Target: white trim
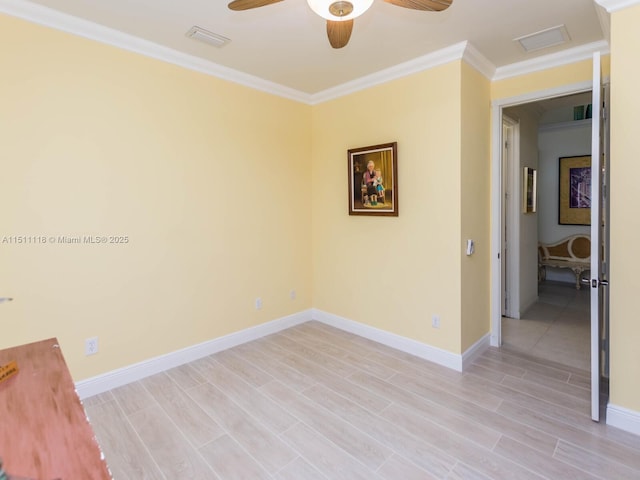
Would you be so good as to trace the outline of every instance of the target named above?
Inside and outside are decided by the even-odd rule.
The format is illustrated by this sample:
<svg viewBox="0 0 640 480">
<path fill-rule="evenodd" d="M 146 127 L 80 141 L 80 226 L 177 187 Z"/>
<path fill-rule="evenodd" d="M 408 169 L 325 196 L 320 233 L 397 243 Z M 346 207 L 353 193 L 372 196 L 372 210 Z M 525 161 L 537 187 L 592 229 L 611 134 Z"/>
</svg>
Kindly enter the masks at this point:
<svg viewBox="0 0 640 480">
<path fill-rule="evenodd" d="M 600 52 L 602 55 L 610 53 L 609 45 L 606 41 L 602 40 L 577 47 L 560 51 L 555 53 L 537 57 L 528 60 L 507 65 L 496 68 L 496 72 L 492 79 L 494 81 L 505 79 L 557 67 L 562 66 L 584 60 L 591 59 L 595 52 Z"/>
<path fill-rule="evenodd" d="M 463 59 L 488 78 L 494 81 L 563 65 L 590 58 L 594 51 L 599 51 L 603 54 L 610 53 L 607 41 L 596 42 L 560 52 L 497 68 L 468 41 L 464 41 L 418 58 L 388 68 L 314 94 L 310 94 L 233 69 L 202 58 L 190 55 L 87 20 L 81 19 L 26 0 L 0 0 L 0 12 L 38 24 L 63 31 L 205 74 L 278 96 L 310 105 L 314 105 L 356 92 L 364 89 L 436 67 L 456 60 Z M 626 6 L 640 2 L 640 0 L 620 2 Z"/>
<path fill-rule="evenodd" d="M 601 169 L 602 161 L 602 139 L 601 121 L 602 102 L 601 98 L 602 84 L 601 57 L 599 53 L 594 53 L 592 71 L 593 84 L 592 89 L 592 114 L 593 112 L 591 139 L 591 190 L 590 219 L 591 263 L 590 274 L 591 278 L 599 279 L 603 278 L 600 272 L 603 249 L 601 243 L 605 240 L 601 237 L 602 229 L 601 203 L 602 177 Z M 590 294 L 590 313 L 591 389 L 591 416 L 594 421 L 600 421 L 600 371 L 601 345 L 600 324 L 605 320 L 602 316 L 601 303 L 602 293 L 596 288 L 592 288 Z"/>
<path fill-rule="evenodd" d="M 482 337 L 461 355 L 455 354 L 423 343 L 315 309 L 309 309 L 253 327 L 172 352 L 77 382 L 75 388 L 81 400 L 162 372 L 216 353 L 263 337 L 306 322 L 313 319 L 397 349 L 458 371 L 462 371 L 474 362 L 489 346 L 489 333 Z"/>
<path fill-rule="evenodd" d="M 81 399 L 93 396 L 184 364 L 233 347 L 242 344 L 249 342 L 311 320 L 313 311 L 309 309 L 259 325 L 172 352 L 90 378 L 76 383 L 76 391 Z"/>
<path fill-rule="evenodd" d="M 522 198 L 520 143 L 520 121 L 503 115 L 503 120 L 512 130 L 512 137 L 511 156 L 506 162 L 510 162 L 507 171 L 507 179 L 509 196 L 505 206 L 508 214 L 507 223 L 507 231 L 508 255 L 503 260 L 507 262 L 506 267 L 506 279 L 509 290 L 509 300 L 506 312 L 508 317 L 521 319 L 520 271 L 521 255 L 521 234 L 520 236 Z M 501 139 L 501 144 L 506 140 Z M 503 161 L 500 168 L 504 167 Z M 501 176 L 506 174 L 501 171 Z"/>
<path fill-rule="evenodd" d="M 591 119 L 585 119 L 581 120 L 552 123 L 539 125 L 538 132 L 545 132 L 565 130 L 588 127 L 591 128 Z"/>
<path fill-rule="evenodd" d="M 442 65 L 449 63 L 453 61 L 462 59 L 468 44 L 469 43 L 465 41 L 412 60 L 396 65 L 325 90 L 311 95 L 310 105 L 314 105 L 366 89 L 373 86 L 381 84 Z"/>
<path fill-rule="evenodd" d="M 595 7 L 598 18 L 603 34 L 605 40 L 610 44 L 611 38 L 611 16 L 609 12 L 604 7 L 600 5 L 596 1 Z"/>
<path fill-rule="evenodd" d="M 525 312 L 530 308 L 536 303 L 537 303 L 539 299 L 539 295 L 536 295 L 530 299 L 522 305 L 518 312 L 517 311 L 518 315 L 517 319 L 522 319 Z"/>
<path fill-rule="evenodd" d="M 502 105 L 492 105 L 492 145 L 491 184 L 491 230 L 490 267 L 491 277 L 490 281 L 491 289 L 491 339 L 490 344 L 494 347 L 500 347 L 501 343 L 502 295 L 502 240 L 501 229 L 503 224 L 502 219 L 502 184 L 503 180 L 502 165 L 502 138 L 503 134 Z"/>
<path fill-rule="evenodd" d="M 468 41 L 462 58 L 479 72 L 483 74 L 487 79 L 491 80 L 495 74 L 496 68 L 494 64 L 490 61 L 474 46 Z"/>
<path fill-rule="evenodd" d="M 485 335 L 473 345 L 462 355 L 457 354 L 402 336 L 317 309 L 312 309 L 312 315 L 313 319 L 334 327 L 383 344 L 401 351 L 458 371 L 463 371 L 464 367 L 469 365 L 489 347 L 489 334 Z"/>
<path fill-rule="evenodd" d="M 607 425 L 609 425 L 631 433 L 636 435 L 640 435 L 640 412 L 639 412 L 609 403 L 607 406 L 606 421 Z"/>
<path fill-rule="evenodd" d="M 573 84 L 501 99 L 492 100 L 492 141 L 491 178 L 492 185 L 491 198 L 491 314 L 491 346 L 499 347 L 501 342 L 501 320 L 502 316 L 501 299 L 501 260 L 500 255 L 501 251 L 502 207 L 502 172 L 501 159 L 502 149 L 501 145 L 502 131 L 502 110 L 506 107 L 539 100 L 588 91 L 592 90 L 592 80 Z"/>
<path fill-rule="evenodd" d="M 310 105 L 314 105 L 331 100 L 381 84 L 458 60 L 462 59 L 490 80 L 494 75 L 496 68 L 484 55 L 468 41 L 464 41 L 417 58 L 359 78 L 311 95 Z"/>
<path fill-rule="evenodd" d="M 181 52 L 93 22 L 72 16 L 41 5 L 32 3 L 26 0 L 0 0 L 0 12 L 32 22 L 130 51 L 262 91 L 303 103 L 312 105 L 350 94 L 363 89 L 422 71 L 457 60 L 461 59 L 467 48 L 468 42 L 462 42 L 426 55 L 314 94 L 310 94 L 223 66 L 207 60 Z M 481 54 L 473 48 L 468 54 L 468 62 L 475 66 L 484 65 Z"/>
<path fill-rule="evenodd" d="M 640 4 L 640 0 L 595 0 L 595 2 L 605 8 L 609 13 L 617 11 L 622 9 Z"/>
<path fill-rule="evenodd" d="M 474 363 L 476 359 L 482 355 L 490 346 L 490 335 L 491 334 L 487 333 L 477 341 L 462 354 L 462 371 L 464 371 Z"/>
<path fill-rule="evenodd" d="M 120 31 L 63 13 L 47 7 L 24 0 L 0 0 L 0 12 L 32 22 L 103 43 L 202 73 L 246 86 L 257 90 L 304 103 L 309 103 L 309 94 L 251 75 L 217 64 L 211 61 L 187 54 Z"/>
<path fill-rule="evenodd" d="M 492 108 L 504 108 L 527 103 L 578 93 L 590 92 L 592 88 L 592 80 L 587 80 L 582 82 L 578 82 L 573 84 L 554 87 L 549 89 L 526 93 L 521 95 L 496 99 L 492 101 Z M 501 121 L 497 122 L 501 125 Z M 496 145 L 499 147 L 499 143 Z"/>
</svg>

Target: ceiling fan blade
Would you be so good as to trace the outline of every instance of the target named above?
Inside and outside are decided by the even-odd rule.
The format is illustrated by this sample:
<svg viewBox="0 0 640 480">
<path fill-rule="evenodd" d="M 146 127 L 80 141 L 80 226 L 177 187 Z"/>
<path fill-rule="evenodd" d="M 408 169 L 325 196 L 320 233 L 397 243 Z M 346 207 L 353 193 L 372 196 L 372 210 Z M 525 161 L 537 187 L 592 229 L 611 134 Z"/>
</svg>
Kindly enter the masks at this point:
<svg viewBox="0 0 640 480">
<path fill-rule="evenodd" d="M 453 2 L 453 0 L 385 0 L 385 2 L 390 3 L 394 5 L 402 7 L 416 10 L 431 11 L 442 11 L 448 8 Z"/>
<path fill-rule="evenodd" d="M 228 8 L 235 11 L 239 11 L 251 9 L 260 7 L 280 2 L 281 0 L 234 0 L 228 4 Z"/>
<path fill-rule="evenodd" d="M 353 27 L 353 19 L 350 20 L 338 21 L 327 20 L 327 26 L 326 26 L 328 38 L 331 45 L 334 49 L 344 48 L 349 41 Z"/>
</svg>

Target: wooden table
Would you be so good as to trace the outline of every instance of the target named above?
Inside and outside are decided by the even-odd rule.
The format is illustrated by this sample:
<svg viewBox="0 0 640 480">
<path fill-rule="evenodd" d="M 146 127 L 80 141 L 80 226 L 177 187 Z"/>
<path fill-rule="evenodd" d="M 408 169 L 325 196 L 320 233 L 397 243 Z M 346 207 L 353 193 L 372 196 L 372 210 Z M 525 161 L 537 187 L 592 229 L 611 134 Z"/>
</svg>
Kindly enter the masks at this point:
<svg viewBox="0 0 640 480">
<path fill-rule="evenodd" d="M 0 384 L 0 456 L 4 459 L 4 470 L 11 475 L 44 480 L 58 479 L 65 480 L 99 480 L 112 479 L 78 396 L 57 340 L 51 339 L 6 349 L 0 351 L 0 366 L 15 360 L 19 370 L 17 374 Z"/>
</svg>

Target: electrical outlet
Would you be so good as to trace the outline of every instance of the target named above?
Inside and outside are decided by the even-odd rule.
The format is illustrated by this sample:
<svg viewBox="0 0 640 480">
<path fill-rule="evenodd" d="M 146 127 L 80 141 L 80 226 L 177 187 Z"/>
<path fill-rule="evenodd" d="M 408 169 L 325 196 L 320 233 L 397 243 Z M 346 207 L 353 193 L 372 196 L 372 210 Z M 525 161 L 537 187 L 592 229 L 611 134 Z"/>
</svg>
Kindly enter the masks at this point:
<svg viewBox="0 0 640 480">
<path fill-rule="evenodd" d="M 259 296 L 255 301 L 255 306 L 256 310 L 260 310 L 261 309 L 263 304 L 262 305 L 262 300 Z"/>
<path fill-rule="evenodd" d="M 86 356 L 93 355 L 98 353 L 98 337 L 91 337 L 93 338 L 89 338 L 85 339 L 85 354 Z"/>
<path fill-rule="evenodd" d="M 433 315 L 432 318 L 432 327 L 438 329 L 440 328 L 440 316 L 438 315 Z"/>
<path fill-rule="evenodd" d="M 296 298 L 296 292 L 295 290 L 291 290 L 290 292 L 290 296 L 291 300 L 295 300 Z"/>
</svg>

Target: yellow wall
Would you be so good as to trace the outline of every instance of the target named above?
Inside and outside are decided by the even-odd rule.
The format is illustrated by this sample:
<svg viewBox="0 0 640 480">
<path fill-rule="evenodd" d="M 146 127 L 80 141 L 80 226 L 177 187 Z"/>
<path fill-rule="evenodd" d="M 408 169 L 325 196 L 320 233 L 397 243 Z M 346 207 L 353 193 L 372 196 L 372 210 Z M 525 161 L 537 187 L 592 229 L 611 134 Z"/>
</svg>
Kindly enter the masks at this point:
<svg viewBox="0 0 640 480">
<path fill-rule="evenodd" d="M 124 245 L 0 244 L 0 295 L 14 297 L 16 301 L 0 305 L 2 318 L 1 348 L 57 335 L 74 377 L 78 380 L 227 334 L 311 307 L 311 242 L 310 197 L 311 107 L 0 14 L 0 160 L 0 238 L 15 235 L 54 237 L 61 235 L 127 235 L 130 242 Z M 84 338 L 100 336 L 100 354 L 84 357 Z M 256 312 L 253 300 L 261 295 L 264 308 Z M 297 289 L 297 300 L 289 299 L 290 289 Z"/>
<path fill-rule="evenodd" d="M 0 236 L 43 236 L 47 244 L 0 244 L 0 295 L 15 296 L 15 302 L 3 304 L 0 348 L 57 335 L 77 380 L 253 326 L 312 306 L 459 354 L 488 331 L 489 322 L 489 101 L 590 80 L 590 60 L 491 83 L 461 60 L 312 107 L 293 102 L 164 63 L 0 15 L 0 159 Z M 640 7 L 612 15 L 612 174 L 611 401 L 616 404 L 639 411 L 637 326 L 632 317 L 636 266 L 628 257 L 640 228 L 631 202 L 617 201 L 616 190 L 629 198 L 637 188 L 639 148 L 629 130 L 640 107 L 633 80 L 640 74 L 632 59 L 638 58 Z M 398 141 L 399 218 L 350 217 L 347 213 L 347 148 Z M 60 245 L 48 240 L 63 235 L 128 235 L 126 245 Z M 100 354 L 87 358 L 82 353 L 84 337 L 100 336 Z M 466 238 L 477 240 L 475 256 L 463 256 Z M 441 329 L 431 328 L 431 315 L 441 315 Z M 265 307 L 256 312 L 253 302 L 260 295 Z M 289 290 L 297 289 L 297 301 L 289 300 Z"/>
<path fill-rule="evenodd" d="M 488 191 L 488 159 L 489 83 L 463 62 L 458 61 L 316 106 L 313 113 L 313 178 L 322 180 L 313 184 L 313 267 L 314 307 L 456 353 L 461 353 L 462 327 L 464 323 L 466 344 L 472 343 L 489 330 L 488 298 L 480 298 L 483 292 L 488 295 L 488 256 L 488 223 Z M 348 192 L 346 151 L 350 148 L 398 141 L 399 218 L 349 216 L 347 205 Z M 476 238 L 480 252 L 470 259 L 462 258 L 464 250 L 463 238 Z M 478 290 L 462 289 L 462 271 L 471 274 L 465 288 L 478 279 L 484 286 Z M 432 314 L 441 316 L 441 329 L 434 329 L 431 325 Z M 474 130 L 472 122 L 482 119 L 482 125 Z M 461 218 L 462 204 L 471 209 Z M 462 304 L 468 313 L 462 323 Z M 468 113 L 468 120 L 463 123 L 460 117 Z M 469 112 L 463 102 L 469 102 Z"/>
<path fill-rule="evenodd" d="M 611 259 L 610 314 L 611 336 L 610 402 L 640 413 L 640 347 L 640 324 L 638 320 L 636 299 L 638 283 L 637 278 L 640 267 L 636 250 L 640 229 L 640 219 L 636 211 L 636 202 L 628 200 L 638 198 L 640 190 L 637 180 L 640 176 L 640 147 L 637 136 L 637 117 L 640 110 L 640 97 L 636 80 L 640 77 L 640 67 L 637 61 L 640 56 L 640 5 L 611 14 L 611 63 L 611 226 Z"/>
<path fill-rule="evenodd" d="M 490 81 L 466 63 L 462 61 L 461 104 L 461 223 L 459 252 L 466 252 L 466 239 L 473 239 L 475 243 L 475 253 L 471 256 L 463 255 L 461 261 L 461 351 L 463 352 L 490 331 L 490 176 L 491 172 L 490 151 Z"/>
<path fill-rule="evenodd" d="M 570 85 L 592 80 L 592 61 L 590 59 L 574 63 L 527 74 L 496 81 L 491 83 L 491 100 L 510 98 L 534 92 L 538 92 L 566 85 Z M 602 55 L 602 68 L 604 76 L 608 76 L 610 71 L 610 55 Z"/>
</svg>

